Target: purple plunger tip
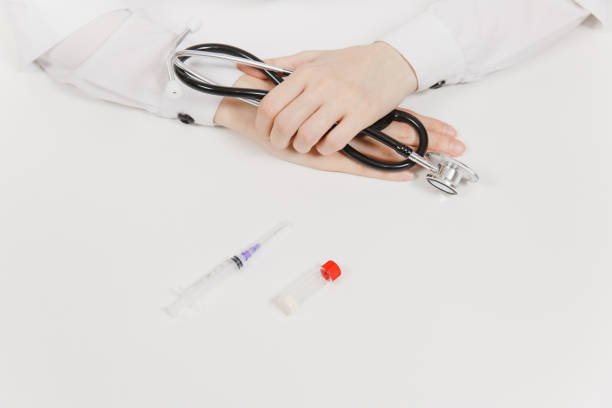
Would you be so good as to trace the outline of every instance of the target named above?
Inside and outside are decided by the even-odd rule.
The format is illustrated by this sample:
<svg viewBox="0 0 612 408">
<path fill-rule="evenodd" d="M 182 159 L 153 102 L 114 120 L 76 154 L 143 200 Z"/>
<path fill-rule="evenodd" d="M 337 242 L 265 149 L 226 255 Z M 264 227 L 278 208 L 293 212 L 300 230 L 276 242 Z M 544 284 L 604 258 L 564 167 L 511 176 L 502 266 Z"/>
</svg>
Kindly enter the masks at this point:
<svg viewBox="0 0 612 408">
<path fill-rule="evenodd" d="M 260 247 L 262 245 L 258 244 L 255 244 L 255 245 L 248 249 L 242 252 L 241 254 L 245 261 L 249 259 Z"/>
</svg>

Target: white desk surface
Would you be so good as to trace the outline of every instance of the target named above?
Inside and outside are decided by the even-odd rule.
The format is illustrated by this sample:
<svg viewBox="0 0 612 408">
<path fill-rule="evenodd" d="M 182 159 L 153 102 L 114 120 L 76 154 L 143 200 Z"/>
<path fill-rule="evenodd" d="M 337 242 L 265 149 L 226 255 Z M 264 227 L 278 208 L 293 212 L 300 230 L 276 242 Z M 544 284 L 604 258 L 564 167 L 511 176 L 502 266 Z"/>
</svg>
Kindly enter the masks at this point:
<svg viewBox="0 0 612 408">
<path fill-rule="evenodd" d="M 612 34 L 581 28 L 534 59 L 474 84 L 444 88 L 407 99 L 406 106 L 456 125 L 470 149 L 463 159 L 480 172 L 481 184 L 465 187 L 460 198 L 443 197 L 420 180 L 402 184 L 321 172 L 278 161 L 230 131 L 192 126 L 89 98 L 38 73 L 17 72 L 16 52 L 4 23 L 0 37 L 0 339 L 0 406 L 5 407 L 397 407 L 612 407 L 612 246 L 611 241 L 612 153 Z M 232 279 L 210 297 L 202 313 L 172 320 L 160 310 L 172 298 L 171 289 L 203 272 L 284 218 L 293 221 L 293 228 L 263 251 L 243 275 Z M 299 272 L 332 257 L 345 269 L 342 279 L 309 302 L 293 319 L 283 316 L 269 299 Z M 299 24 L 277 45 L 264 44 L 251 37 L 239 44 L 265 56 L 309 46 Z M 311 46 L 324 46 L 334 16 L 327 16 Z M 329 47 L 352 40 L 343 36 Z"/>
</svg>

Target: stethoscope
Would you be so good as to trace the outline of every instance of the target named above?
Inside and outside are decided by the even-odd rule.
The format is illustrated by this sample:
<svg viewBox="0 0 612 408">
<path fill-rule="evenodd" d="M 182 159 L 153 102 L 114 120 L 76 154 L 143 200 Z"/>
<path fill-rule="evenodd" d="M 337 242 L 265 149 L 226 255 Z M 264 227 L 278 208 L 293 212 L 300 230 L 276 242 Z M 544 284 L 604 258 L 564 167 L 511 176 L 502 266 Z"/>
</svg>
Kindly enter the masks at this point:
<svg viewBox="0 0 612 408">
<path fill-rule="evenodd" d="M 471 168 L 456 159 L 437 152 L 427 152 L 428 142 L 427 130 L 419 119 L 404 111 L 394 110 L 374 124 L 363 130 L 358 134 L 374 139 L 392 149 L 406 159 L 399 161 L 383 161 L 367 156 L 347 144 L 341 151 L 352 159 L 372 168 L 385 171 L 403 171 L 418 165 L 428 170 L 426 178 L 431 185 L 448 194 L 457 195 L 457 187 L 462 181 L 477 182 L 479 177 Z M 209 58 L 225 60 L 257 68 L 271 81 L 276 85 L 283 81 L 283 75 L 291 75 L 291 70 L 267 64 L 251 53 L 230 45 L 212 43 L 195 45 L 182 50 L 176 50 L 187 35 L 198 30 L 197 24 L 192 23 L 178 36 L 173 49 L 167 57 L 167 66 L 169 81 L 165 90 L 170 97 L 181 97 L 181 83 L 195 90 L 212 95 L 236 98 L 254 106 L 259 106 L 260 100 L 264 98 L 268 91 L 257 89 L 222 86 L 215 83 L 186 63 L 191 58 Z M 419 141 L 416 150 L 398 141 L 384 133 L 383 130 L 394 121 L 406 123 L 416 130 Z"/>
</svg>

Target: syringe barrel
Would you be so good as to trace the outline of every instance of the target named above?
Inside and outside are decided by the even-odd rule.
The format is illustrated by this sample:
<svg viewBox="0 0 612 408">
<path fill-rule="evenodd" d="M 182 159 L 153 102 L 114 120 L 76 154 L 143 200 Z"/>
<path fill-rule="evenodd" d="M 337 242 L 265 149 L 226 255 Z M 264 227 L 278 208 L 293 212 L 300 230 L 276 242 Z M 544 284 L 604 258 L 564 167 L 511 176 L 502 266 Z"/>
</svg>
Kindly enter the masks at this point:
<svg viewBox="0 0 612 408">
<path fill-rule="evenodd" d="M 175 317 L 181 314 L 185 309 L 194 308 L 204 292 L 215 286 L 232 274 L 240 269 L 236 257 L 232 257 L 219 264 L 192 284 L 181 293 L 176 301 L 165 308 L 166 312 L 171 316 Z"/>
<path fill-rule="evenodd" d="M 242 250 L 240 252 L 237 256 L 243 263 L 245 263 L 270 240 L 275 236 L 282 230 L 290 224 L 285 221 L 276 225 L 276 226 L 253 242 L 248 246 Z"/>
<path fill-rule="evenodd" d="M 217 284 L 228 276 L 244 267 L 249 259 L 266 243 L 289 224 L 283 221 L 257 240 L 235 255 L 221 263 L 200 278 L 180 293 L 177 300 L 173 303 L 165 308 L 166 312 L 171 316 L 175 317 L 182 313 L 185 309 L 194 308 L 204 292 Z"/>
</svg>

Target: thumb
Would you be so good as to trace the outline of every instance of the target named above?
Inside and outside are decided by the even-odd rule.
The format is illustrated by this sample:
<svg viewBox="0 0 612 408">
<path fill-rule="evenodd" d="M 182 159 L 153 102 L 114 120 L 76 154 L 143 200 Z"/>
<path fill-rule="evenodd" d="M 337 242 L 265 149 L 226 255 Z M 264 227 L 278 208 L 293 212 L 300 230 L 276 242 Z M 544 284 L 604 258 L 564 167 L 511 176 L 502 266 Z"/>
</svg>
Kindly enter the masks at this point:
<svg viewBox="0 0 612 408">
<path fill-rule="evenodd" d="M 252 77 L 264 80 L 268 79 L 267 78 L 260 70 L 260 69 L 250 66 L 242 64 L 237 64 L 237 68 L 244 73 Z"/>
<path fill-rule="evenodd" d="M 310 62 L 314 60 L 322 54 L 322 51 L 302 51 L 302 52 L 295 54 L 287 56 L 275 58 L 270 59 L 266 60 L 266 63 L 287 69 L 294 70 L 301 65 Z"/>
<path fill-rule="evenodd" d="M 265 63 L 287 69 L 294 70 L 301 65 L 312 61 L 318 57 L 323 51 L 303 51 L 292 55 L 264 60 Z M 265 75 L 257 68 L 239 63 L 236 67 L 241 71 L 250 76 L 260 79 L 267 79 Z"/>
</svg>

